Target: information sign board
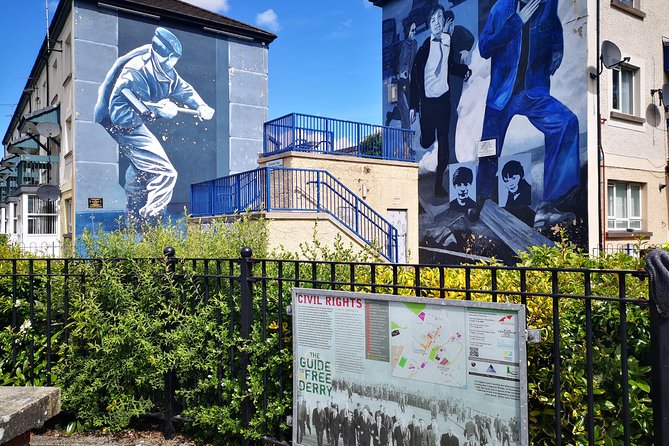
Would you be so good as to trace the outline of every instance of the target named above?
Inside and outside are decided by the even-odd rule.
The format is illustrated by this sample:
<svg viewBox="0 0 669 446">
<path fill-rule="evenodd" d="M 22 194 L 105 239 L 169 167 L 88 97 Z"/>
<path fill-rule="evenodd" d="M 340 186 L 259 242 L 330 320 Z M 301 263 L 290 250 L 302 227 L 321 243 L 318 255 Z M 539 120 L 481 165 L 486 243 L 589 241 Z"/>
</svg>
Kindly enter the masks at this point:
<svg viewBox="0 0 669 446">
<path fill-rule="evenodd" d="M 306 446 L 339 445 L 476 445 L 485 444 L 528 445 L 525 310 L 523 305 L 424 298 L 295 288 L 292 300 L 294 364 L 293 444 Z"/>
</svg>

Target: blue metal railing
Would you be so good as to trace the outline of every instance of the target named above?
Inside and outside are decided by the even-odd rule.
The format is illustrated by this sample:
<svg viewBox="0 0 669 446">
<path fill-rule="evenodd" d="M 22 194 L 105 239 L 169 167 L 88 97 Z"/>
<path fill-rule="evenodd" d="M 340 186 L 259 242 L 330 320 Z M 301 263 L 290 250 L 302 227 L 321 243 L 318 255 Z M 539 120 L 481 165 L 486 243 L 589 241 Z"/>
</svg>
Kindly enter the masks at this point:
<svg viewBox="0 0 669 446">
<path fill-rule="evenodd" d="M 195 217 L 222 215 L 228 215 L 243 211 L 280 211 L 324 212 L 330 215 L 365 242 L 373 247 L 385 258 L 390 261 L 396 261 L 398 257 L 397 229 L 383 217 L 342 183 L 326 171 L 321 170 L 274 167 L 266 167 L 191 185 L 191 215 Z"/>
<path fill-rule="evenodd" d="M 413 131 L 399 128 L 389 127 L 294 113 L 264 123 L 264 139 L 263 152 L 265 156 L 291 151 L 297 151 L 339 155 L 344 155 L 400 161 L 414 161 L 414 153 L 412 149 Z"/>
</svg>

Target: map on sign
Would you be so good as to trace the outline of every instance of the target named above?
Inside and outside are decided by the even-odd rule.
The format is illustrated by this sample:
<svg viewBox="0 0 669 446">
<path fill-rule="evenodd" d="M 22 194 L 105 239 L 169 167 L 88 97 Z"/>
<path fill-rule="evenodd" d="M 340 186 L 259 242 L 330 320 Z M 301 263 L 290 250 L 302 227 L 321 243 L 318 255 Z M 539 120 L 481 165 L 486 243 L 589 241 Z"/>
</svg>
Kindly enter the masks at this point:
<svg viewBox="0 0 669 446">
<path fill-rule="evenodd" d="M 396 302 L 390 306 L 391 374 L 396 377 L 460 387 L 466 386 L 466 366 L 465 313 L 464 308 L 452 307 L 448 308 L 425 304 Z"/>
</svg>

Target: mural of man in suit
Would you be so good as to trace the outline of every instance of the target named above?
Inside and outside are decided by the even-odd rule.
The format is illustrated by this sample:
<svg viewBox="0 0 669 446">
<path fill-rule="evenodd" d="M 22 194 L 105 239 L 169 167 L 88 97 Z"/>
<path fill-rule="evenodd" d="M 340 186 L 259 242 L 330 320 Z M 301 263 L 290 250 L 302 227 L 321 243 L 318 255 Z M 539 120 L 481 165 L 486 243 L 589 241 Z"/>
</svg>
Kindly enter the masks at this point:
<svg viewBox="0 0 669 446">
<path fill-rule="evenodd" d="M 160 224 L 173 193 L 178 174 L 157 137 L 147 128 L 146 123 L 158 118 L 172 119 L 180 112 L 186 112 L 204 120 L 211 120 L 215 110 L 208 106 L 190 84 L 181 78 L 174 68 L 182 54 L 182 45 L 178 38 L 166 28 L 157 27 L 150 44 L 139 47 L 122 56 L 112 65 L 99 89 L 94 114 L 95 121 L 101 124 L 119 145 L 120 154 L 129 160 L 130 165 L 126 173 L 125 189 L 127 197 L 126 216 L 128 225 Z M 179 108 L 178 103 L 188 108 Z"/>
<path fill-rule="evenodd" d="M 558 210 L 559 201 L 579 186 L 579 124 L 576 115 L 562 103 L 550 94 L 550 78 L 561 64 L 563 55 L 563 30 L 557 14 L 557 0 L 498 0 L 493 6 L 479 38 L 479 49 L 482 57 L 491 60 L 491 77 L 486 102 L 482 140 L 496 140 L 496 156 L 480 158 L 477 181 L 478 202 L 481 207 L 484 199 L 492 198 L 498 161 L 509 124 L 515 115 L 525 116 L 545 137 L 544 175 L 542 201 L 536 212 L 534 226 L 539 227 L 551 225 L 574 218 L 574 214 Z M 473 220 L 479 216 L 472 213 Z"/>
<path fill-rule="evenodd" d="M 454 26 L 454 15 L 452 11 L 447 11 L 438 3 L 431 13 L 428 22 L 431 34 L 420 47 L 416 55 L 411 73 L 410 90 L 410 120 L 414 121 L 417 113 L 419 113 L 421 135 L 420 143 L 423 148 L 429 148 L 436 140 L 438 144 L 438 163 L 436 171 L 435 188 L 435 196 L 442 197 L 447 196 L 447 192 L 443 186 L 443 175 L 449 163 L 449 129 L 451 117 L 451 96 L 448 80 L 449 74 L 459 76 L 467 80 L 471 73 L 467 65 L 457 62 L 455 54 L 451 52 L 451 36 Z"/>
</svg>

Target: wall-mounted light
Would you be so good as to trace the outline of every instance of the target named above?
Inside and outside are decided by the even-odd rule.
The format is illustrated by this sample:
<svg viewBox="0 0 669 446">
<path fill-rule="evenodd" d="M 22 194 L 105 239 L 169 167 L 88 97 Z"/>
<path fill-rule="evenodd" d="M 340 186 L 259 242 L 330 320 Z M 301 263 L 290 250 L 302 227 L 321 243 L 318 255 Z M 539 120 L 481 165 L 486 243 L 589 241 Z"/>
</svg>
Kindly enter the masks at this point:
<svg viewBox="0 0 669 446">
<path fill-rule="evenodd" d="M 661 191 L 667 187 L 667 184 L 664 183 L 660 183 L 659 186 L 659 191 Z"/>
</svg>

